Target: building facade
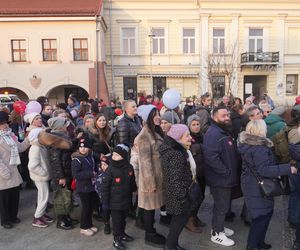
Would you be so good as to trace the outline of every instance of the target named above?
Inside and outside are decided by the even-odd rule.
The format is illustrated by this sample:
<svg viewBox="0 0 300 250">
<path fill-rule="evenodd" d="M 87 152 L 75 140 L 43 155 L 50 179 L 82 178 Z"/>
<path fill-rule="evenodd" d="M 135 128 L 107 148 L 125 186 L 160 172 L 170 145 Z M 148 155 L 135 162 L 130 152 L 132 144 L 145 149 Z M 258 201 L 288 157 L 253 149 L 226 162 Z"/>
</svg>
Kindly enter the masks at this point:
<svg viewBox="0 0 300 250">
<path fill-rule="evenodd" d="M 106 70 L 109 92 L 121 98 L 136 98 L 138 94 L 143 92 L 160 96 L 166 88 L 176 88 L 185 97 L 202 94 L 208 91 L 213 93 L 216 98 L 229 93 L 244 98 L 251 94 L 259 98 L 266 92 L 278 102 L 282 101 L 291 102 L 299 93 L 298 89 L 300 69 L 300 47 L 296 45 L 300 39 L 300 1 L 265 0 L 267 1 L 209 0 L 204 1 L 186 0 L 141 1 L 133 0 L 104 0 L 104 15 L 109 27 L 106 36 Z"/>
<path fill-rule="evenodd" d="M 67 0 L 55 1 L 45 0 L 41 1 L 25 0 L 16 1 L 1 1 L 0 6 L 0 93 L 7 92 L 18 95 L 23 99 L 35 99 L 39 96 L 48 96 L 52 103 L 64 101 L 70 93 L 77 94 L 80 98 L 88 95 L 92 98 L 107 98 L 108 94 L 105 76 L 105 32 L 107 27 L 102 15 L 103 8 L 101 0 L 87 0 L 83 2 L 78 0 L 72 1 Z"/>
</svg>

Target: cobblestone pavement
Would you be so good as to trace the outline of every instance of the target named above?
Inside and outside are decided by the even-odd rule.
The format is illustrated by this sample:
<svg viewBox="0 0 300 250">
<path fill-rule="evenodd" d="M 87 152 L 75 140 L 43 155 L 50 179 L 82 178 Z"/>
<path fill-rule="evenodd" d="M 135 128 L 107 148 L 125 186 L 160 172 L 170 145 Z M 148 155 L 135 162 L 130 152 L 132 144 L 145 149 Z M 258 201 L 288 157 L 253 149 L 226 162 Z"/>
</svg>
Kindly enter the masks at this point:
<svg viewBox="0 0 300 250">
<path fill-rule="evenodd" d="M 95 221 L 95 225 L 99 227 L 100 231 L 93 237 L 85 237 L 80 235 L 78 226 L 74 229 L 70 231 L 66 231 L 57 229 L 54 222 L 50 227 L 44 229 L 34 228 L 31 225 L 36 199 L 36 190 L 22 190 L 21 195 L 19 217 L 23 222 L 10 230 L 6 230 L 0 227 L 0 250 L 34 250 L 38 249 L 57 250 L 67 250 L 72 249 L 76 250 L 113 249 L 112 245 L 112 236 L 106 236 L 103 232 L 103 223 Z M 180 239 L 180 244 L 184 247 L 190 250 L 220 250 L 224 249 L 241 250 L 245 249 L 248 229 L 238 216 L 241 210 L 243 201 L 240 199 L 233 202 L 232 208 L 238 217 L 231 223 L 227 223 L 226 226 L 235 230 L 235 234 L 232 238 L 237 244 L 233 247 L 223 247 L 213 244 L 210 240 L 210 226 L 212 206 L 212 199 L 208 194 L 198 216 L 209 225 L 204 228 L 203 234 L 194 234 L 184 230 Z M 286 219 L 287 209 L 286 211 L 287 198 L 281 197 L 276 200 L 275 211 L 268 232 L 266 241 L 273 245 L 273 250 L 290 250 L 294 233 L 288 226 Z M 144 233 L 135 227 L 132 219 L 127 219 L 127 233 L 135 237 L 135 241 L 131 243 L 126 244 L 129 250 L 146 250 L 155 249 L 144 244 Z M 160 225 L 157 223 L 156 227 L 158 232 L 167 236 L 168 228 Z M 72 216 L 79 219 L 80 208 L 76 208 Z"/>
</svg>

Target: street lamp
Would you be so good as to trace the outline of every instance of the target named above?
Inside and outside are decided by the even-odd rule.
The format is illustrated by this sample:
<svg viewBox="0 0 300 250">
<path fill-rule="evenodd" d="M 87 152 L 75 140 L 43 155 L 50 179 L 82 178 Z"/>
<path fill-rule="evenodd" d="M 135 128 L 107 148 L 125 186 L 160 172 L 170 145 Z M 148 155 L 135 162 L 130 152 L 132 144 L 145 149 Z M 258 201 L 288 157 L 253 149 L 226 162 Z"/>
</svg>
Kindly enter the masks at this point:
<svg viewBox="0 0 300 250">
<path fill-rule="evenodd" d="M 150 32 L 149 32 L 148 36 L 150 39 L 150 79 L 152 86 L 152 90 L 153 88 L 153 73 L 152 69 L 153 59 L 153 37 L 155 37 L 155 34 L 153 34 L 153 28 L 150 28 Z"/>
</svg>

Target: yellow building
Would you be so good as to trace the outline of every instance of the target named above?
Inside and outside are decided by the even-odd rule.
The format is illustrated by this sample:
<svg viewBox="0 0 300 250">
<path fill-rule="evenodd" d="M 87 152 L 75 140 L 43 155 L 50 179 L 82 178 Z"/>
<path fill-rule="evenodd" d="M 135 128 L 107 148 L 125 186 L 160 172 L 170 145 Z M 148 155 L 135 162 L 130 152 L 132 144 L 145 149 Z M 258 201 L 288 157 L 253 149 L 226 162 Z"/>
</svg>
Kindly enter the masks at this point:
<svg viewBox="0 0 300 250">
<path fill-rule="evenodd" d="M 138 93 L 143 92 L 160 96 L 166 88 L 175 88 L 179 90 L 183 97 L 198 95 L 207 91 L 212 91 L 215 97 L 231 92 L 236 96 L 243 98 L 252 93 L 259 99 L 265 91 L 276 100 L 293 100 L 298 93 L 298 88 L 300 69 L 300 48 L 297 44 L 300 40 L 300 0 L 294 0 L 285 1 L 279 0 L 251 1 L 229 0 L 182 0 L 145 1 L 129 0 L 105 0 L 104 5 L 104 15 L 109 27 L 106 36 L 106 75 L 110 92 L 114 95 L 124 98 L 136 97 Z"/>
</svg>

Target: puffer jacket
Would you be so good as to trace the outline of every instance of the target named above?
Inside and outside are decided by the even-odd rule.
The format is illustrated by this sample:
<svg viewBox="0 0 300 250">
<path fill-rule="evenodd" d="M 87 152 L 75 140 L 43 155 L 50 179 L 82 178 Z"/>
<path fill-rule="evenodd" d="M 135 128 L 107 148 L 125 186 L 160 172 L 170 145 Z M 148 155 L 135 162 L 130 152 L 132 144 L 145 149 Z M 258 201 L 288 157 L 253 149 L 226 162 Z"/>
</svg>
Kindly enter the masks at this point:
<svg viewBox="0 0 300 250">
<path fill-rule="evenodd" d="M 165 200 L 167 214 L 168 213 L 172 215 L 189 214 L 191 209 L 191 204 L 188 198 L 187 193 L 188 189 L 192 182 L 192 175 L 189 164 L 187 151 L 180 144 L 167 135 L 164 139 L 164 141 L 159 148 L 159 151 L 161 160 L 161 164 L 163 168 L 163 173 L 166 191 Z"/>
<path fill-rule="evenodd" d="M 142 126 L 140 120 L 137 116 L 134 119 L 130 118 L 126 113 L 123 118 L 118 122 L 117 131 L 117 139 L 118 143 L 124 143 L 128 145 L 129 145 L 130 149 L 133 146 L 135 137 L 138 135 L 142 128 Z"/>
<path fill-rule="evenodd" d="M 285 120 L 281 117 L 275 114 L 270 113 L 268 117 L 266 117 L 265 121 L 267 125 L 267 137 L 270 139 L 272 139 L 272 137 L 286 126 Z"/>
<path fill-rule="evenodd" d="M 102 181 L 101 191 L 102 203 L 109 205 L 110 210 L 128 210 L 131 200 L 131 194 L 137 190 L 135 179 L 134 171 L 132 165 L 126 163 L 121 166 L 114 165 L 113 161 L 106 171 Z"/>
<path fill-rule="evenodd" d="M 71 154 L 72 142 L 67 135 L 67 133 L 55 131 L 51 131 L 49 130 L 44 131 L 39 134 L 39 142 L 46 147 L 48 151 L 48 155 L 51 168 L 52 175 L 52 179 L 57 181 L 57 180 L 66 178 L 67 180 L 71 180 L 72 176 L 71 165 Z"/>
<path fill-rule="evenodd" d="M 76 191 L 80 193 L 80 192 L 84 193 L 91 192 L 95 191 L 92 181 L 93 176 L 94 178 L 94 173 L 96 173 L 96 167 L 94 159 L 92 155 L 84 156 L 78 152 L 76 152 L 72 154 L 72 163 L 71 161 L 72 173 L 73 176 L 76 180 Z"/>
<path fill-rule="evenodd" d="M 238 148 L 241 153 L 243 163 L 242 168 L 241 185 L 247 208 L 252 219 L 254 219 L 272 212 L 274 205 L 274 198 L 266 198 L 262 196 L 257 180 L 250 168 L 262 177 L 274 178 L 283 175 L 287 175 L 291 173 L 291 170 L 289 164 L 284 164 L 276 165 L 275 158 L 271 149 L 273 143 L 267 138 L 257 136 L 249 134 L 245 132 L 241 132 L 238 143 Z"/>
</svg>

